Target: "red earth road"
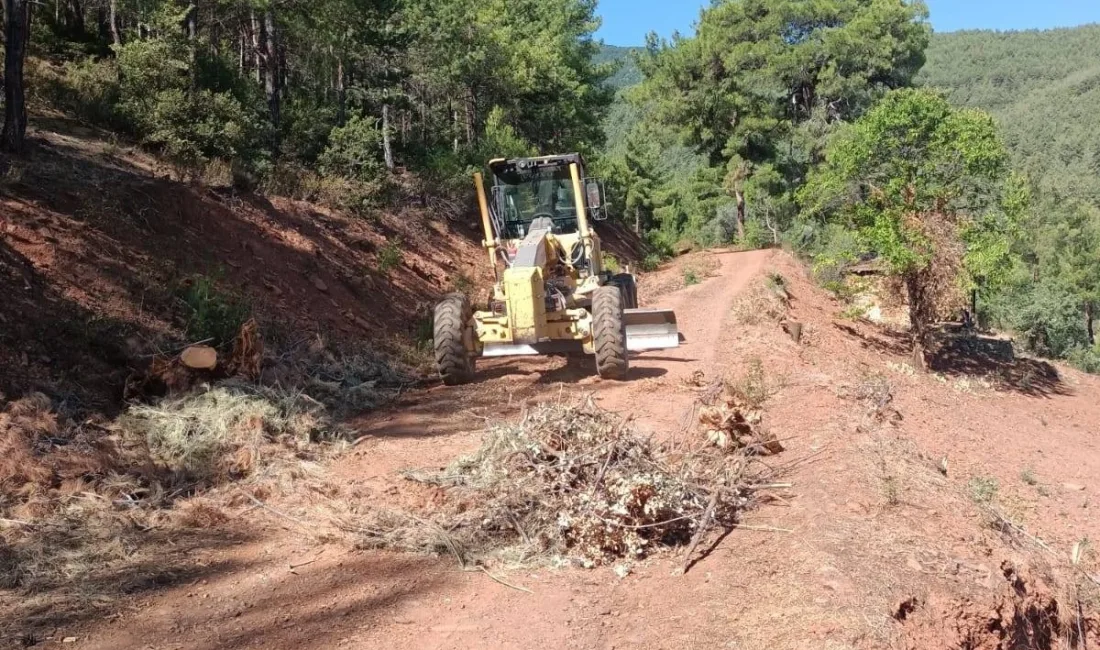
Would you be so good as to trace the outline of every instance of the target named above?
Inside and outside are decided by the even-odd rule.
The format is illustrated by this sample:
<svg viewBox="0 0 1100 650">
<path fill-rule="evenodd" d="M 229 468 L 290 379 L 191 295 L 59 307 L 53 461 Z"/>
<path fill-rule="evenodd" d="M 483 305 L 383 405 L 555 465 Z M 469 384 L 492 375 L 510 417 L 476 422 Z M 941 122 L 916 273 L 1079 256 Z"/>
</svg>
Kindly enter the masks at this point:
<svg viewBox="0 0 1100 650">
<path fill-rule="evenodd" d="M 776 394 L 766 404 L 765 423 L 788 447 L 774 462 L 788 464 L 791 489 L 747 516 L 744 527 L 718 540 L 686 576 L 675 575 L 684 561 L 681 553 L 662 555 L 632 567 L 624 579 L 608 569 L 498 570 L 496 577 L 531 594 L 503 584 L 482 572 L 464 572 L 450 559 L 352 550 L 345 541 L 320 543 L 301 526 L 262 510 L 243 508 L 231 525 L 248 531 L 251 540 L 226 549 L 199 551 L 191 559 L 197 570 L 188 582 L 134 600 L 116 619 L 57 634 L 78 637 L 79 648 L 115 649 L 360 648 L 738 648 L 771 650 L 956 647 L 941 639 L 906 640 L 910 629 L 893 617 L 903 599 L 970 597 L 978 604 L 1004 586 L 1001 562 L 1063 564 L 1076 540 L 1100 537 L 1100 523 L 1091 513 L 1100 456 L 1095 434 L 1100 408 L 1098 380 L 1064 368 L 1044 380 L 1043 363 L 1026 359 L 986 374 L 954 372 L 920 375 L 904 364 L 909 355 L 867 323 L 837 319 L 844 307 L 812 285 L 802 267 L 781 252 L 720 253 L 717 276 L 660 298 L 659 305 L 675 308 L 688 343 L 678 350 L 643 355 L 632 361 L 632 380 L 622 383 L 599 382 L 588 364 L 571 365 L 560 359 L 494 360 L 479 367 L 479 383 L 458 389 L 439 388 L 406 396 L 393 408 L 361 422 L 366 439 L 328 469 L 332 489 L 319 494 L 291 485 L 300 501 L 349 503 L 361 509 L 391 504 L 403 494 L 400 469 L 442 466 L 477 447 L 485 424 L 516 416 L 525 404 L 589 393 L 608 409 L 634 415 L 638 426 L 662 435 L 699 435 L 685 420 L 695 396 L 681 381 L 700 369 L 710 378 L 737 376 L 751 359 L 760 359 Z M 793 297 L 791 316 L 806 325 L 801 345 L 790 340 L 774 322 L 739 323 L 731 308 L 766 271 L 781 272 Z M 993 526 L 973 495 L 976 483 L 995 486 L 992 502 L 1047 550 Z M 869 386 L 886 386 L 885 409 L 871 410 L 862 395 Z M 310 509 L 285 510 L 308 524 Z M 955 620 L 925 628 L 951 632 Z M 1095 558 L 1089 553 L 1084 565 L 1096 573 Z"/>
</svg>

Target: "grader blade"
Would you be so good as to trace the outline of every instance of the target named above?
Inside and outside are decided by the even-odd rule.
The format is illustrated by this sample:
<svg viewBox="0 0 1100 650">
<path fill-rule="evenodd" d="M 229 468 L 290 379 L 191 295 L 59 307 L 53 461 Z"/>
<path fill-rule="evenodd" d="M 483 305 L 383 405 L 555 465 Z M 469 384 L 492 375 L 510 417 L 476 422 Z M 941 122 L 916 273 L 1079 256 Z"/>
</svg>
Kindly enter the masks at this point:
<svg viewBox="0 0 1100 650">
<path fill-rule="evenodd" d="M 670 349 L 679 347 L 681 340 L 675 313 L 671 310 L 655 309 L 629 309 L 624 311 L 627 339 L 627 349 L 632 352 L 639 352 L 651 350 Z"/>
</svg>

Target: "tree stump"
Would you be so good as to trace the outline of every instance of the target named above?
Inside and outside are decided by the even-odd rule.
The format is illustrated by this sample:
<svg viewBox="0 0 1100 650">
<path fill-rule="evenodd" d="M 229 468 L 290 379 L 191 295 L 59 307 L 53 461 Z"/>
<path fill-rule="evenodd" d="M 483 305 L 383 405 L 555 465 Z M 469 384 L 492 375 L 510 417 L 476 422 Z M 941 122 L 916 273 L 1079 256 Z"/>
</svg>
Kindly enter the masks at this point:
<svg viewBox="0 0 1100 650">
<path fill-rule="evenodd" d="M 801 343 L 803 331 L 803 324 L 795 321 L 785 321 L 781 324 L 784 331 L 797 343 Z"/>
</svg>

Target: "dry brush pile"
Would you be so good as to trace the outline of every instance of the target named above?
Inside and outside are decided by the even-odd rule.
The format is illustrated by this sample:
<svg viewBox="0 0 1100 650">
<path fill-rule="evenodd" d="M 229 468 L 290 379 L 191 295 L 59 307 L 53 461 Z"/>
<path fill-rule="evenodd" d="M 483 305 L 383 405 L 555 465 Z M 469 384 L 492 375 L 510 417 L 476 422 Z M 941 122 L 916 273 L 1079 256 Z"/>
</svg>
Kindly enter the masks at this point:
<svg viewBox="0 0 1100 650">
<path fill-rule="evenodd" d="M 749 453 L 720 448 L 702 439 L 687 445 L 658 444 L 636 431 L 629 420 L 600 409 L 589 400 L 574 404 L 544 404 L 528 410 L 518 423 L 492 426 L 478 452 L 435 474 L 409 473 L 410 479 L 442 488 L 446 497 L 429 512 L 378 512 L 369 522 L 354 522 L 365 547 L 453 555 L 463 566 L 493 560 L 514 564 L 573 564 L 589 567 L 644 558 L 664 548 L 690 545 L 688 556 L 709 527 L 736 527 L 740 514 L 754 502 L 758 480 Z"/>
</svg>

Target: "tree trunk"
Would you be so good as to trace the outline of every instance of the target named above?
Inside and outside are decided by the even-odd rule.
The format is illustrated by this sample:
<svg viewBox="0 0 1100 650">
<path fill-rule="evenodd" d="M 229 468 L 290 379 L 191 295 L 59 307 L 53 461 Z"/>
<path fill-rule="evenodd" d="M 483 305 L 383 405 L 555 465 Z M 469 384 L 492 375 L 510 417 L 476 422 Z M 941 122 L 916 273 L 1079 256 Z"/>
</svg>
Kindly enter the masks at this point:
<svg viewBox="0 0 1100 650">
<path fill-rule="evenodd" d="M 242 19 L 239 29 L 239 35 L 238 70 L 242 77 L 245 75 L 246 65 L 246 50 L 247 32 L 244 21 Z"/>
<path fill-rule="evenodd" d="M 460 150 L 459 114 L 457 109 L 452 108 L 453 136 L 454 136 L 453 145 L 453 151 L 457 154 Z"/>
<path fill-rule="evenodd" d="M 96 9 L 96 22 L 98 38 L 100 42 L 106 42 L 110 37 L 110 33 L 107 8 L 101 7 Z"/>
<path fill-rule="evenodd" d="M 281 41 L 281 36 L 276 32 L 275 46 L 277 54 L 276 62 L 276 68 L 278 76 L 277 89 L 281 101 L 285 102 L 291 89 L 290 83 L 288 77 L 288 72 L 289 66 L 287 65 L 286 50 Z"/>
<path fill-rule="evenodd" d="M 337 124 L 343 127 L 346 123 L 346 96 L 347 98 L 346 89 L 345 71 L 343 57 L 337 57 L 337 66 L 335 87 L 337 102 Z"/>
<path fill-rule="evenodd" d="M 109 5 L 109 23 L 110 31 L 113 43 L 116 47 L 122 45 L 121 33 L 118 20 L 117 0 L 110 0 Z"/>
<path fill-rule="evenodd" d="M 85 34 L 84 10 L 79 0 L 68 0 L 66 7 L 66 21 L 70 34 L 74 40 L 83 41 Z"/>
<path fill-rule="evenodd" d="M 250 14 L 253 61 L 254 70 L 256 77 L 256 82 L 262 84 L 263 80 L 262 71 L 263 67 L 262 62 L 263 53 L 262 55 L 263 44 L 261 38 L 262 28 L 254 10 Z"/>
<path fill-rule="evenodd" d="M 385 165 L 387 169 L 392 172 L 395 166 L 394 162 L 391 139 L 390 109 L 389 105 L 384 103 L 382 109 L 382 135 Z"/>
<path fill-rule="evenodd" d="M 636 206 L 634 217 L 635 217 L 634 230 L 637 235 L 641 235 L 641 208 Z"/>
<path fill-rule="evenodd" d="M 736 208 L 736 225 L 738 240 L 743 242 L 745 238 L 745 200 L 743 192 L 739 189 L 735 190 Z"/>
<path fill-rule="evenodd" d="M 0 150 L 11 153 L 19 153 L 24 150 L 27 121 L 23 72 L 27 43 L 30 33 L 30 5 L 28 0 L 5 0 L 5 72 L 4 76 L 5 106 L 4 126 L 0 138 Z"/>
<path fill-rule="evenodd" d="M 764 216 L 765 225 L 772 234 L 773 240 L 773 246 L 778 247 L 780 242 L 779 228 L 773 223 L 770 211 L 765 210 L 765 218 Z"/>
<path fill-rule="evenodd" d="M 190 73 L 192 90 L 198 87 L 198 57 L 197 53 L 198 9 L 198 4 L 197 0 L 191 0 L 188 4 L 187 13 L 185 19 L 185 27 L 188 40 Z"/>
<path fill-rule="evenodd" d="M 477 140 L 476 127 L 476 99 L 473 90 L 468 90 L 464 103 L 465 119 L 465 128 L 466 140 L 468 147 L 473 148 Z"/>
<path fill-rule="evenodd" d="M 279 85 L 280 77 L 278 68 L 277 28 L 273 9 L 269 8 L 265 10 L 260 28 L 260 61 L 262 68 L 262 77 L 270 118 L 274 131 L 275 144 L 276 150 L 279 145 L 279 131 L 281 120 L 281 106 L 280 101 L 281 93 Z"/>
<path fill-rule="evenodd" d="M 929 307 L 924 296 L 924 289 L 923 274 L 919 272 L 910 272 L 904 276 L 908 298 L 911 329 L 913 364 L 916 369 L 922 371 L 928 371 L 926 346 L 929 318 Z"/>
<path fill-rule="evenodd" d="M 1095 316 L 1095 305 L 1090 301 L 1085 304 L 1085 312 L 1087 323 L 1087 327 L 1088 339 L 1090 347 L 1095 345 L 1096 341 L 1095 336 L 1095 328 L 1094 324 Z"/>
</svg>

